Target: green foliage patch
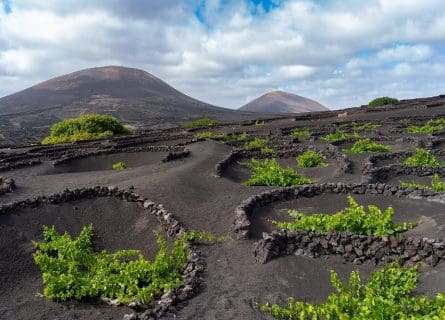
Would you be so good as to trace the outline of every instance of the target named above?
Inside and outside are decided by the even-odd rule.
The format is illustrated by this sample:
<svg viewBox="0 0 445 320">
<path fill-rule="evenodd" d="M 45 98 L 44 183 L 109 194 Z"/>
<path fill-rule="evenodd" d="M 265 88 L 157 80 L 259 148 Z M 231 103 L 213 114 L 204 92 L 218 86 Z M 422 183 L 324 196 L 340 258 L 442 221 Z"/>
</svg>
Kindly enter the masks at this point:
<svg viewBox="0 0 445 320">
<path fill-rule="evenodd" d="M 183 124 L 181 127 L 183 129 L 191 129 L 203 127 L 213 126 L 217 124 L 218 123 L 217 121 L 206 116 Z"/>
<path fill-rule="evenodd" d="M 431 185 L 420 184 L 412 182 L 406 182 L 400 181 L 400 185 L 403 187 L 411 188 L 416 189 L 430 189 L 439 192 L 444 192 L 445 190 L 445 182 L 441 181 L 440 182 L 440 178 L 438 174 L 434 174 L 431 181 Z"/>
<path fill-rule="evenodd" d="M 347 153 L 353 154 L 370 153 L 382 153 L 391 151 L 393 149 L 389 146 L 384 145 L 373 141 L 369 138 L 364 138 L 366 139 L 361 139 L 356 141 L 350 149 L 343 150 Z"/>
<path fill-rule="evenodd" d="M 422 134 L 430 134 L 442 131 L 444 129 L 445 125 L 445 121 L 444 117 L 439 119 L 432 119 L 426 122 L 421 126 L 411 126 L 407 127 L 407 132 L 409 133 Z"/>
<path fill-rule="evenodd" d="M 311 136 L 311 132 L 309 130 L 305 129 L 301 129 L 295 128 L 296 129 L 292 129 L 291 133 L 290 131 L 290 136 L 298 138 L 299 137 L 306 138 Z"/>
<path fill-rule="evenodd" d="M 45 138 L 42 142 L 42 144 L 51 144 L 60 143 L 81 141 L 95 139 L 105 138 L 114 134 L 119 134 L 130 133 L 131 131 L 123 126 L 116 118 L 108 115 L 90 114 L 88 115 L 84 115 L 77 118 L 69 119 L 58 122 L 52 125 L 50 129 L 50 135 Z"/>
<path fill-rule="evenodd" d="M 250 150 L 255 149 L 260 149 L 266 147 L 268 147 L 269 143 L 269 139 L 265 138 L 258 138 L 258 137 L 253 140 L 246 142 L 244 146 L 245 148 Z"/>
<path fill-rule="evenodd" d="M 377 128 L 381 126 L 381 125 L 370 123 L 372 122 L 365 123 L 361 125 L 359 125 L 353 121 L 352 126 L 353 131 L 359 132 L 368 130 L 372 130 Z"/>
<path fill-rule="evenodd" d="M 186 243 L 192 239 L 202 240 L 211 238 L 204 234 L 191 232 L 174 241 L 171 250 L 161 236 L 157 235 L 159 250 L 153 261 L 146 260 L 138 250 L 120 250 L 114 253 L 110 253 L 106 251 L 95 252 L 92 241 L 94 228 L 90 225 L 84 227 L 77 238 L 73 238 L 68 233 L 60 234 L 52 227 L 44 226 L 43 231 L 44 241 L 35 243 L 34 261 L 41 270 L 44 284 L 44 295 L 49 298 L 64 301 L 70 299 L 80 300 L 86 298 L 100 298 L 118 299 L 121 304 L 136 301 L 146 305 L 163 293 L 182 284 L 181 272 L 191 252 Z"/>
<path fill-rule="evenodd" d="M 286 306 L 272 305 L 261 305 L 260 309 L 278 319 L 299 320 L 313 319 L 336 320 L 373 320 L 377 319 L 394 320 L 412 320 L 416 319 L 431 320 L 445 319 L 445 294 L 439 294 L 432 298 L 426 296 L 414 297 L 413 293 L 417 286 L 419 272 L 417 267 L 403 268 L 397 263 L 390 263 L 380 270 L 373 273 L 366 284 L 362 284 L 358 270 L 351 272 L 348 283 L 342 283 L 336 272 L 331 271 L 331 284 L 337 292 L 328 296 L 326 302 L 313 304 L 290 298 Z"/>
<path fill-rule="evenodd" d="M 291 186 L 300 185 L 304 184 L 311 183 L 311 180 L 303 177 L 298 174 L 295 170 L 289 167 L 285 168 L 281 167 L 278 162 L 274 159 L 266 159 L 262 161 L 254 159 L 252 159 L 251 162 L 243 163 L 241 164 L 249 167 L 253 172 L 252 176 L 247 180 L 244 184 L 248 186 Z"/>
<path fill-rule="evenodd" d="M 121 161 L 116 163 L 115 162 L 112 166 L 112 169 L 115 170 L 123 170 L 127 168 L 126 164 L 124 164 L 126 163 Z"/>
<path fill-rule="evenodd" d="M 240 134 L 230 134 L 230 135 L 223 133 L 216 133 L 209 131 L 204 131 L 196 134 L 197 138 L 205 138 L 219 141 L 234 142 L 243 142 L 247 140 L 248 136 L 249 135 L 245 132 L 244 132 Z"/>
<path fill-rule="evenodd" d="M 385 105 L 394 104 L 399 102 L 399 100 L 395 98 L 384 96 L 385 97 L 380 97 L 375 99 L 368 103 L 368 106 L 372 107 Z"/>
<path fill-rule="evenodd" d="M 427 150 L 422 148 L 416 148 L 416 149 L 415 153 L 411 156 L 405 159 L 403 163 L 404 165 L 412 167 L 435 167 L 442 166 L 445 164 L 440 162 L 439 162 L 434 155 Z"/>
<path fill-rule="evenodd" d="M 348 200 L 349 206 L 343 210 L 332 215 L 326 214 L 313 214 L 309 215 L 295 210 L 290 210 L 289 214 L 294 220 L 290 222 L 286 222 L 272 221 L 272 223 L 285 230 L 296 231 L 302 230 L 309 231 L 317 231 L 325 233 L 330 231 L 347 232 L 351 232 L 363 235 L 387 235 L 398 234 L 407 230 L 415 226 L 415 223 L 407 223 L 397 224 L 392 221 L 394 211 L 392 207 L 388 207 L 383 213 L 376 205 L 369 205 L 367 209 L 360 205 L 349 195 Z"/>
<path fill-rule="evenodd" d="M 321 141 L 326 142 L 334 142 L 346 140 L 351 139 L 358 139 L 361 137 L 356 133 L 349 133 L 345 132 L 342 130 L 338 130 L 334 133 L 330 134 L 328 134 L 320 138 Z"/>
<path fill-rule="evenodd" d="M 323 157 L 320 151 L 308 150 L 303 153 L 303 154 L 299 155 L 296 159 L 297 162 L 300 167 L 310 168 L 317 167 L 322 167 L 327 166 L 327 164 L 323 162 Z"/>
</svg>

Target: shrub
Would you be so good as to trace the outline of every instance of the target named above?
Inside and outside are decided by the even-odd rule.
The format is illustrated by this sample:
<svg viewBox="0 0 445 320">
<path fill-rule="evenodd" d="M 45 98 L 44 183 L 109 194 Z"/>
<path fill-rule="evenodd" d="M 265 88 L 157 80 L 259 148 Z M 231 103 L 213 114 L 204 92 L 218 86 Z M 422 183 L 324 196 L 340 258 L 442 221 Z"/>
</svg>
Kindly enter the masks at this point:
<svg viewBox="0 0 445 320">
<path fill-rule="evenodd" d="M 202 127 L 214 126 L 215 125 L 218 123 L 217 121 L 208 117 L 204 117 L 188 122 L 182 125 L 181 128 L 184 129 L 192 129 Z"/>
<path fill-rule="evenodd" d="M 123 170 L 127 168 L 125 163 L 121 161 L 116 163 L 115 162 L 112 166 L 112 169 L 115 170 Z"/>
<path fill-rule="evenodd" d="M 368 106 L 372 107 L 386 105 L 394 104 L 399 102 L 399 100 L 395 98 L 384 96 L 385 97 L 380 97 L 375 99 L 368 103 Z"/>
<path fill-rule="evenodd" d="M 422 134 L 430 134 L 442 131 L 444 129 L 445 125 L 445 119 L 441 118 L 442 119 L 432 119 L 426 122 L 421 126 L 411 126 L 407 127 L 407 132 L 409 133 Z"/>
<path fill-rule="evenodd" d="M 295 128 L 290 132 L 290 136 L 298 138 L 299 137 L 306 138 L 311 136 L 311 132 L 310 131 L 305 129 L 301 129 Z"/>
<path fill-rule="evenodd" d="M 245 143 L 245 148 L 250 150 L 255 149 L 259 149 L 267 147 L 269 143 L 269 140 L 266 138 L 256 138 L 253 140 Z"/>
<path fill-rule="evenodd" d="M 361 137 L 356 133 L 347 133 L 341 130 L 337 130 L 336 132 L 332 134 L 328 134 L 320 138 L 321 141 L 326 142 L 332 142 L 341 141 L 349 139 L 358 139 Z"/>
<path fill-rule="evenodd" d="M 120 303 L 128 303 L 134 301 L 138 301 L 143 304 L 149 303 L 157 296 L 180 285 L 182 281 L 180 272 L 186 263 L 190 252 L 185 243 L 195 237 L 203 237 L 194 233 L 187 234 L 175 241 L 171 250 L 163 238 L 157 235 L 159 250 L 153 261 L 146 260 L 138 250 L 121 250 L 114 253 L 109 253 L 105 251 L 95 252 L 93 246 L 93 226 L 84 227 L 77 238 L 73 239 L 68 233 L 58 234 L 54 227 L 44 226 L 43 231 L 44 241 L 35 243 L 34 261 L 41 270 L 45 286 L 43 294 L 49 298 L 65 301 L 69 299 L 100 298 L 118 299 Z"/>
<path fill-rule="evenodd" d="M 265 147 L 261 148 L 261 153 L 267 156 L 273 156 L 275 153 L 273 149 L 269 147 Z"/>
<path fill-rule="evenodd" d="M 402 320 L 415 319 L 445 319 L 445 294 L 439 294 L 432 298 L 426 296 L 414 297 L 412 295 L 417 286 L 419 272 L 417 267 L 403 268 L 397 263 L 390 263 L 383 268 L 373 273 L 366 284 L 361 283 L 360 275 L 358 271 L 351 272 L 348 283 L 342 283 L 339 279 L 337 272 L 331 271 L 331 284 L 337 292 L 328 296 L 326 302 L 313 304 L 289 298 L 287 306 L 271 305 L 261 305 L 260 309 L 278 319 L 300 320 L 307 319 L 346 319 L 355 319 L 359 320 L 372 319 Z"/>
<path fill-rule="evenodd" d="M 368 138 L 364 138 L 366 139 L 361 139 L 355 142 L 351 148 L 352 149 L 344 150 L 344 151 L 348 153 L 354 154 L 369 153 L 375 153 L 380 152 L 382 153 L 391 151 L 391 147 L 390 146 L 386 146 L 382 144 L 377 143 Z"/>
<path fill-rule="evenodd" d="M 250 167 L 253 172 L 252 176 L 245 182 L 245 185 L 250 186 L 292 186 L 304 184 L 312 182 L 311 180 L 303 177 L 298 174 L 295 170 L 289 167 L 285 168 L 281 167 L 275 159 L 266 159 L 262 161 L 252 159 L 250 163 L 243 163 L 243 165 Z"/>
<path fill-rule="evenodd" d="M 365 123 L 361 125 L 359 125 L 354 122 L 353 121 L 352 126 L 353 131 L 359 132 L 368 130 L 372 130 L 377 128 L 381 126 L 381 125 L 370 123 L 372 122 Z"/>
<path fill-rule="evenodd" d="M 50 129 L 50 135 L 45 138 L 42 142 L 42 144 L 50 144 L 79 141 L 104 138 L 116 134 L 130 133 L 131 131 L 123 126 L 117 119 L 111 116 L 94 114 L 84 115 L 77 118 L 69 119 L 58 122 L 52 125 Z"/>
<path fill-rule="evenodd" d="M 435 173 L 432 177 L 431 185 L 430 186 L 422 184 L 420 184 L 412 182 L 406 182 L 400 181 L 400 185 L 403 187 L 411 188 L 416 189 L 431 189 L 438 192 L 444 192 L 445 190 L 445 182 L 440 181 L 439 175 Z"/>
<path fill-rule="evenodd" d="M 416 149 L 415 153 L 411 156 L 405 159 L 403 163 L 404 165 L 412 167 L 435 167 L 443 165 L 438 161 L 434 155 L 429 152 L 429 151 L 422 148 L 416 148 Z"/>
<path fill-rule="evenodd" d="M 317 167 L 327 166 L 327 164 L 323 162 L 323 158 L 322 154 L 318 151 L 310 150 L 308 150 L 296 158 L 296 160 L 299 166 L 302 167 L 308 168 Z"/>
<path fill-rule="evenodd" d="M 397 224 L 392 222 L 394 211 L 392 207 L 388 207 L 383 213 L 376 205 L 369 205 L 367 212 L 363 206 L 361 206 L 349 195 L 348 200 L 349 206 L 343 210 L 332 215 L 326 214 L 313 214 L 309 215 L 293 210 L 289 211 L 289 214 L 294 220 L 290 222 L 283 222 L 271 221 L 281 229 L 293 231 L 303 230 L 310 231 L 317 231 L 325 233 L 330 231 L 347 232 L 351 232 L 363 235 L 389 235 L 401 233 L 416 225 L 412 223 Z"/>
</svg>

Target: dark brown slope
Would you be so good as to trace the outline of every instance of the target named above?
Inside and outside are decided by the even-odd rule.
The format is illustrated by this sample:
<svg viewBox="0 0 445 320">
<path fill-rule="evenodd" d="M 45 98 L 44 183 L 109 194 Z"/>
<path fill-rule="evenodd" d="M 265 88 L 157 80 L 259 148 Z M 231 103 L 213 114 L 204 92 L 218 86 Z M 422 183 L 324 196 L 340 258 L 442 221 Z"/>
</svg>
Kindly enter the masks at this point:
<svg viewBox="0 0 445 320">
<path fill-rule="evenodd" d="M 242 113 L 232 110 L 216 107 L 192 98 L 178 91 L 163 81 L 149 73 L 141 70 L 123 67 L 110 66 L 82 70 L 52 79 L 19 92 L 0 99 L 0 132 L 5 140 L 22 141 L 28 137 L 37 139 L 46 134 L 49 125 L 59 120 L 87 113 L 111 114 L 125 122 L 139 127 L 168 126 L 175 125 L 189 119 L 205 115 L 221 120 L 232 121 L 248 117 L 247 113 Z"/>
<path fill-rule="evenodd" d="M 280 91 L 272 91 L 256 99 L 241 107 L 239 110 L 266 113 L 295 113 L 319 111 L 327 111 L 329 109 L 315 101 L 304 97 L 289 93 Z"/>
</svg>

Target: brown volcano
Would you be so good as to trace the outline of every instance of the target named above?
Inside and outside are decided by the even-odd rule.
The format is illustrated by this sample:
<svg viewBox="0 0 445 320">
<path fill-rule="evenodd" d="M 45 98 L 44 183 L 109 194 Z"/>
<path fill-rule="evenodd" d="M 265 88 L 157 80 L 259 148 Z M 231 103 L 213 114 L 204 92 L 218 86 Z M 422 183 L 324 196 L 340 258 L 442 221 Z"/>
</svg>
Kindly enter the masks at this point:
<svg viewBox="0 0 445 320">
<path fill-rule="evenodd" d="M 256 99 L 241 107 L 239 110 L 266 113 L 299 113 L 304 112 L 325 111 L 330 110 L 316 101 L 301 96 L 281 91 L 273 91 L 263 95 Z"/>
</svg>

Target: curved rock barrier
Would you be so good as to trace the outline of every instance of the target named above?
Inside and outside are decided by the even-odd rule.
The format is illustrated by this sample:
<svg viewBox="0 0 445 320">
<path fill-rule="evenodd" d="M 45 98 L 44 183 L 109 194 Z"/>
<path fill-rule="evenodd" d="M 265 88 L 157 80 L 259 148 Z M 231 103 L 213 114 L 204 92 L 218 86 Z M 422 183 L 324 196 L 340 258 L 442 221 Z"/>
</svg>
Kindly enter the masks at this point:
<svg viewBox="0 0 445 320">
<path fill-rule="evenodd" d="M 41 160 L 39 159 L 28 159 L 30 160 L 25 160 L 15 161 L 11 163 L 0 164 L 0 172 L 9 171 L 11 170 L 23 168 L 33 166 L 40 164 L 41 164 Z"/>
<path fill-rule="evenodd" d="M 396 196 L 400 197 L 405 196 L 410 198 L 423 199 L 445 203 L 445 194 L 428 190 L 415 190 L 411 188 L 402 187 L 380 183 L 374 184 L 356 184 L 334 183 L 324 183 L 322 184 L 311 184 L 292 187 L 288 187 L 266 191 L 248 198 L 241 203 L 235 210 L 235 219 L 233 225 L 233 230 L 237 239 L 248 239 L 250 235 L 250 230 L 251 222 L 249 218 L 255 209 L 265 206 L 277 201 L 296 199 L 300 197 L 311 197 L 319 195 L 323 193 L 346 194 L 381 194 L 385 196 Z"/>
<path fill-rule="evenodd" d="M 263 239 L 254 243 L 253 251 L 256 262 L 264 264 L 276 257 L 287 255 L 303 255 L 313 257 L 325 257 L 331 255 L 342 255 L 346 260 L 357 264 L 361 264 L 366 261 L 371 261 L 376 264 L 380 264 L 398 260 L 403 262 L 408 265 L 412 265 L 420 261 L 424 261 L 432 266 L 436 266 L 441 260 L 445 260 L 445 241 L 430 239 L 422 237 L 403 237 L 399 238 L 394 236 L 370 236 L 358 235 L 348 232 L 330 232 L 326 234 L 311 231 L 303 232 L 275 231 L 269 234 L 263 233 Z"/>
<path fill-rule="evenodd" d="M 9 193 L 14 191 L 16 187 L 15 182 L 12 178 L 11 178 L 0 176 L 0 195 L 5 193 Z"/>
<path fill-rule="evenodd" d="M 149 214 L 155 216 L 169 237 L 176 238 L 185 233 L 186 229 L 182 227 L 176 218 L 160 204 L 154 202 L 131 191 L 120 189 L 116 187 L 109 187 L 98 186 L 71 190 L 67 189 L 59 193 L 48 196 L 39 196 L 34 198 L 2 205 L 0 207 L 0 214 L 5 215 L 14 214 L 14 211 L 20 208 L 34 208 L 46 204 L 54 204 L 85 199 L 91 199 L 99 197 L 110 197 L 120 199 L 124 201 L 138 203 Z M 205 267 L 205 263 L 200 253 L 193 243 L 189 243 L 192 252 L 182 272 L 183 284 L 177 288 L 171 290 L 165 293 L 157 299 L 149 306 L 144 306 L 133 303 L 128 305 L 138 311 L 143 313 L 139 315 L 135 313 L 129 315 L 125 315 L 123 319 L 158 319 L 166 313 L 171 313 L 175 311 L 175 306 L 191 298 L 195 293 L 199 291 L 202 281 L 202 273 Z"/>
<path fill-rule="evenodd" d="M 176 151 L 178 152 L 172 151 L 168 152 L 168 154 L 164 157 L 162 161 L 164 162 L 168 162 L 173 161 L 179 159 L 188 157 L 190 155 L 190 151 L 189 150 L 186 150 L 182 151 Z"/>
</svg>

